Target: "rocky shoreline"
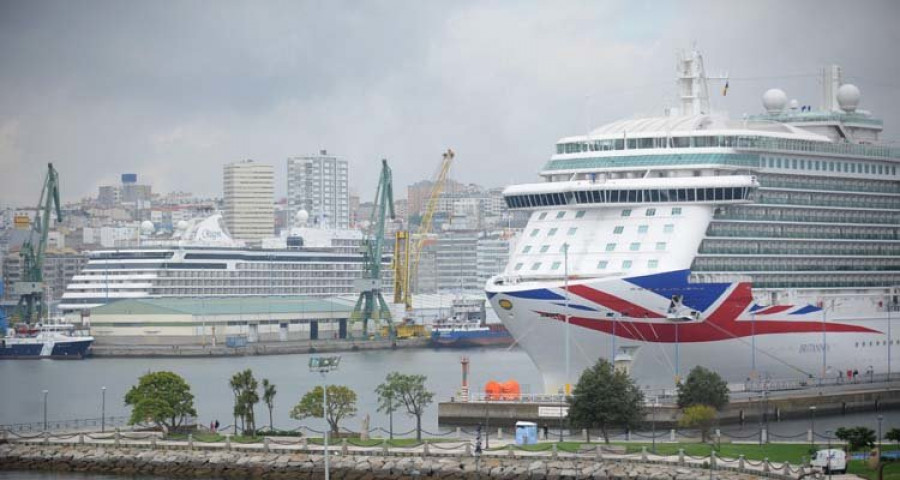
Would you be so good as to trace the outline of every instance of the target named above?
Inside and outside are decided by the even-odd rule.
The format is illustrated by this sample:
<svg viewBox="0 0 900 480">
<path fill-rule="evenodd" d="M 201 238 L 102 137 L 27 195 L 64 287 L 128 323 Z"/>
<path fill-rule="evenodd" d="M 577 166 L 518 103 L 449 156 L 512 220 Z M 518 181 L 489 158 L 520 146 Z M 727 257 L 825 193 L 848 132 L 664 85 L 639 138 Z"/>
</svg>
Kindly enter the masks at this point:
<svg viewBox="0 0 900 480">
<path fill-rule="evenodd" d="M 215 450 L 151 450 L 120 447 L 20 444 L 0 444 L 0 470 L 34 470 L 78 472 L 127 475 L 149 475 L 182 478 L 248 478 L 268 480 L 295 479 L 318 479 L 324 476 L 324 461 L 321 455 L 305 453 L 240 452 Z M 582 478 L 618 480 L 684 480 L 712 478 L 708 470 L 669 465 L 578 459 L 557 459 L 518 457 L 487 457 L 476 461 L 474 457 L 455 456 L 425 457 L 418 455 L 403 456 L 348 455 L 331 457 L 331 476 L 336 480 L 365 480 L 420 477 L 425 476 L 454 480 L 466 480 L 480 478 L 552 480 Z M 723 480 L 751 480 L 760 477 L 750 474 L 716 469 L 713 477 Z"/>
</svg>

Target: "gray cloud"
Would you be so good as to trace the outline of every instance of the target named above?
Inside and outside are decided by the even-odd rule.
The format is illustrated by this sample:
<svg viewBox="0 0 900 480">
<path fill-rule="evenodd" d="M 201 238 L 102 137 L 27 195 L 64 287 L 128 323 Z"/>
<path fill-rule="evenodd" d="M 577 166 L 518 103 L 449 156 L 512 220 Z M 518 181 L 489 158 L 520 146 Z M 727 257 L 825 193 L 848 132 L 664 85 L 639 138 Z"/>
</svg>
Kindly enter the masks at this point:
<svg viewBox="0 0 900 480">
<path fill-rule="evenodd" d="M 533 180 L 557 139 L 621 117 L 658 113 L 673 101 L 674 50 L 696 44 L 703 50 L 710 72 L 726 72 L 733 78 L 728 97 L 714 97 L 715 105 L 735 116 L 758 111 L 758 96 L 768 87 L 779 86 L 804 103 L 819 104 L 818 70 L 825 63 L 839 63 L 863 91 L 863 106 L 884 118 L 889 138 L 900 138 L 900 63 L 892 49 L 900 43 L 900 34 L 893 26 L 900 13 L 896 2 L 867 2 L 851 7 L 845 2 L 499 2 L 228 2 L 0 1 L 0 203 L 33 204 L 45 162 L 54 161 L 62 174 L 64 197 L 74 199 L 94 192 L 98 184 L 114 181 L 121 172 L 137 172 L 161 192 L 177 189 L 220 195 L 222 164 L 248 157 L 273 164 L 283 172 L 285 157 L 325 148 L 351 159 L 354 185 L 366 199 L 372 192 L 380 157 L 391 159 L 397 189 L 432 174 L 443 149 L 452 145 L 458 152 L 454 178 L 490 185 Z"/>
</svg>

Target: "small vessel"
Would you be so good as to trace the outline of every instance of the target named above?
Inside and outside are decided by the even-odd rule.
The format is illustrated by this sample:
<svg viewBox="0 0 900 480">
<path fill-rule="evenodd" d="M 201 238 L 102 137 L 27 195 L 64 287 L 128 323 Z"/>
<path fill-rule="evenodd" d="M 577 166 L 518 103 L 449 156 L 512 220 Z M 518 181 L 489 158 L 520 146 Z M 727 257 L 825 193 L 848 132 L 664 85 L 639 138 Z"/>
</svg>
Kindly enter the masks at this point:
<svg viewBox="0 0 900 480">
<path fill-rule="evenodd" d="M 451 316 L 447 319 L 435 322 L 432 327 L 431 345 L 435 347 L 458 348 L 493 346 L 510 346 L 515 341 L 502 323 L 486 323 L 485 318 L 484 300 L 475 300 L 455 299 L 453 303 Z"/>
<path fill-rule="evenodd" d="M 74 325 L 60 322 L 52 321 L 52 322 L 29 325 L 22 324 L 13 329 L 6 329 L 6 335 L 0 338 L 0 359 L 52 358 L 57 359 L 80 359 L 90 355 L 91 348 L 94 338 L 88 335 L 83 335 L 75 331 Z"/>
</svg>

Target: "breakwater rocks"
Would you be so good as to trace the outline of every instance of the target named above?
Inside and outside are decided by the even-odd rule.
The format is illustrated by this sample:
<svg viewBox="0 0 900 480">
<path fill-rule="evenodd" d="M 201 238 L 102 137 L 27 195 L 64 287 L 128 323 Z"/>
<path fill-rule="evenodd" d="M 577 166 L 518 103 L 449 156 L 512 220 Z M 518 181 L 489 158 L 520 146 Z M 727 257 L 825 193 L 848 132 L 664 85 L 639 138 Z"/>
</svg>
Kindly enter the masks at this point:
<svg viewBox="0 0 900 480">
<path fill-rule="evenodd" d="M 320 454 L 290 453 L 243 452 L 208 450 L 156 450 L 87 446 L 20 444 L 0 444 L 0 470 L 47 470 L 129 475 L 152 475 L 182 478 L 249 478 L 269 480 L 284 479 L 318 479 L 324 476 L 324 459 Z M 619 480 L 682 480 L 711 478 L 710 471 L 678 466 L 610 461 L 516 457 L 512 458 L 483 458 L 478 461 L 471 457 L 451 456 L 441 457 L 405 456 L 350 455 L 330 457 L 331 477 L 337 480 L 368 480 L 392 478 L 432 477 L 456 480 L 483 478 L 549 480 L 583 478 Z M 759 477 L 749 474 L 730 471 L 714 471 L 714 477 L 723 480 L 751 480 Z"/>
</svg>

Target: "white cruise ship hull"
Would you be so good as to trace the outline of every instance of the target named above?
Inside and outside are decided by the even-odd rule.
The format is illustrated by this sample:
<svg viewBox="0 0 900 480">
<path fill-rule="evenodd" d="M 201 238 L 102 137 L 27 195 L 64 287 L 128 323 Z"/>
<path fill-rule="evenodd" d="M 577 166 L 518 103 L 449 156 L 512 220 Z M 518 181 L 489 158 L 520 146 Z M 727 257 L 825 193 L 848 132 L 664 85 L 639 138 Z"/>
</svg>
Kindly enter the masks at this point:
<svg viewBox="0 0 900 480">
<path fill-rule="evenodd" d="M 694 284 L 687 281 L 689 272 L 685 270 L 642 276 L 573 281 L 568 284 L 568 311 L 566 307 L 566 289 L 562 281 L 526 281 L 511 283 L 502 277 L 494 277 L 486 287 L 490 302 L 519 345 L 523 347 L 541 372 L 546 392 L 556 392 L 576 382 L 582 371 L 603 357 L 628 368 L 640 385 L 669 387 L 699 364 L 717 372 L 730 382 L 742 382 L 748 379 L 806 379 L 845 376 L 847 371 L 883 373 L 888 370 L 892 346 L 888 343 L 889 314 L 875 312 L 838 316 L 812 305 L 765 307 L 753 303 L 750 283 Z M 681 304 L 673 305 L 672 295 L 682 296 Z"/>
</svg>

